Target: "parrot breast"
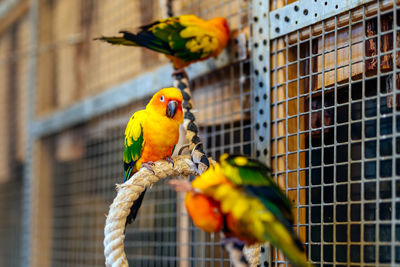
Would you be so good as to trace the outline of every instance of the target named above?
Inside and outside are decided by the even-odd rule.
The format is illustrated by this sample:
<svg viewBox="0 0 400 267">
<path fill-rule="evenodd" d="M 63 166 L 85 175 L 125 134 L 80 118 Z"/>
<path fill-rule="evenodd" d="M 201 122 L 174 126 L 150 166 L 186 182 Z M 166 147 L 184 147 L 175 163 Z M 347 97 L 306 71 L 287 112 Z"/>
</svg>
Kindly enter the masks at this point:
<svg viewBox="0 0 400 267">
<path fill-rule="evenodd" d="M 144 142 L 144 146 L 142 151 L 141 160 L 143 162 L 155 161 L 163 159 L 168 156 L 169 158 L 172 154 L 173 150 L 179 139 L 179 122 L 177 122 L 164 116 L 158 116 L 153 113 L 147 117 L 143 128 Z"/>
</svg>

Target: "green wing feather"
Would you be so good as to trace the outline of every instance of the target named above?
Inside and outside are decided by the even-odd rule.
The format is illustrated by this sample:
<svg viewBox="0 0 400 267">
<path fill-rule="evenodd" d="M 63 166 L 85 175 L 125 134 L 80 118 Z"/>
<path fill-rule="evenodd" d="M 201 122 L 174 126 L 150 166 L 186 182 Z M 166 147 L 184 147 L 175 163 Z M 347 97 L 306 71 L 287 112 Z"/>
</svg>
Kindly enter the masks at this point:
<svg viewBox="0 0 400 267">
<path fill-rule="evenodd" d="M 173 17 L 166 19 L 156 21 L 148 25 L 140 27 L 137 33 L 134 33 L 130 31 L 119 31 L 124 35 L 121 37 L 101 37 L 96 39 L 108 42 L 112 44 L 118 44 L 132 46 L 142 46 L 161 53 L 179 58 L 184 61 L 198 60 L 209 56 L 216 50 L 212 48 L 219 46 L 217 37 L 209 34 L 210 31 L 204 28 L 204 26 L 193 24 L 184 26 L 180 18 L 185 16 L 187 17 L 192 15 L 184 15 L 180 17 Z M 181 31 L 185 31 L 184 35 Z"/>
<path fill-rule="evenodd" d="M 270 169 L 259 161 L 253 160 L 243 156 L 233 156 L 225 154 L 221 156 L 220 162 L 225 176 L 233 183 L 240 187 L 244 192 L 257 198 L 265 207 L 264 213 L 273 215 L 277 220 L 270 221 L 265 225 L 263 234 L 266 240 L 268 240 L 275 246 L 281 249 L 294 266 L 310 266 L 303 252 L 303 246 L 301 242 L 297 237 L 293 231 L 293 215 L 291 210 L 292 206 L 289 200 L 284 194 L 273 180 L 270 174 Z"/>
<path fill-rule="evenodd" d="M 284 194 L 273 180 L 270 174 L 270 169 L 259 161 L 253 160 L 243 156 L 237 156 L 225 154 L 221 156 L 220 162 L 225 175 L 230 181 L 239 186 L 243 187 L 246 192 L 256 197 L 264 204 L 266 208 L 274 214 L 286 227 L 291 229 L 293 222 L 292 206 L 288 198 Z"/>
<path fill-rule="evenodd" d="M 144 147 L 143 128 L 142 124 L 143 118 L 143 111 L 139 111 L 134 113 L 130 119 L 127 125 L 125 132 L 125 145 L 123 158 L 124 164 L 124 182 L 128 180 L 131 174 L 136 162 L 140 159 L 142 151 L 143 145 Z"/>
</svg>

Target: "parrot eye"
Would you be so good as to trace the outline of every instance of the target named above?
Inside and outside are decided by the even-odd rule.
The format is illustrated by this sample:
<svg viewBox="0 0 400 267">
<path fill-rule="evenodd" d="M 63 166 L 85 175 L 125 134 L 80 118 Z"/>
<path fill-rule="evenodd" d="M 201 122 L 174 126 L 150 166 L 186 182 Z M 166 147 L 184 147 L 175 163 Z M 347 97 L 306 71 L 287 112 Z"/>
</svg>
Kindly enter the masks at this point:
<svg viewBox="0 0 400 267">
<path fill-rule="evenodd" d="M 163 95 L 160 97 L 160 101 L 163 102 L 165 101 L 165 99 Z"/>
</svg>

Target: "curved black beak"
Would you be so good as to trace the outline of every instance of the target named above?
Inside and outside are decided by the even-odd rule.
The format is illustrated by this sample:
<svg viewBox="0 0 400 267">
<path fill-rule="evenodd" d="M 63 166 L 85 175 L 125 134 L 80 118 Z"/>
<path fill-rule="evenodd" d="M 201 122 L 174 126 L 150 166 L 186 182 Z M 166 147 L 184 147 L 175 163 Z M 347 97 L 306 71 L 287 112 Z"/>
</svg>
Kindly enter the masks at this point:
<svg viewBox="0 0 400 267">
<path fill-rule="evenodd" d="M 178 104 L 176 101 L 172 100 L 168 102 L 166 113 L 167 117 L 172 118 L 175 116 L 177 110 Z"/>
</svg>

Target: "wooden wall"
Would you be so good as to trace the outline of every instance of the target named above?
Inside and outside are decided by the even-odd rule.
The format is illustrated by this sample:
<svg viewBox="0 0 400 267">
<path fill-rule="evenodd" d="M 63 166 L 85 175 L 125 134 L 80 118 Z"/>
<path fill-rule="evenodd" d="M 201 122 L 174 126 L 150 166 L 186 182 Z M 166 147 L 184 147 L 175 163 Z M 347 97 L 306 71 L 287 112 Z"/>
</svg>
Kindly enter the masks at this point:
<svg viewBox="0 0 400 267">
<path fill-rule="evenodd" d="M 5 18 L 0 23 L 9 23 L 9 27 L 1 29 L 0 34 L 0 114 L 2 125 L 0 132 L 0 181 L 5 181 L 12 178 L 15 172 L 14 168 L 19 168 L 25 158 L 26 120 L 26 103 L 27 75 L 27 58 L 29 31 L 28 28 L 28 20 L 25 12 L 21 17 L 15 18 L 15 20 L 9 22 Z"/>
</svg>

